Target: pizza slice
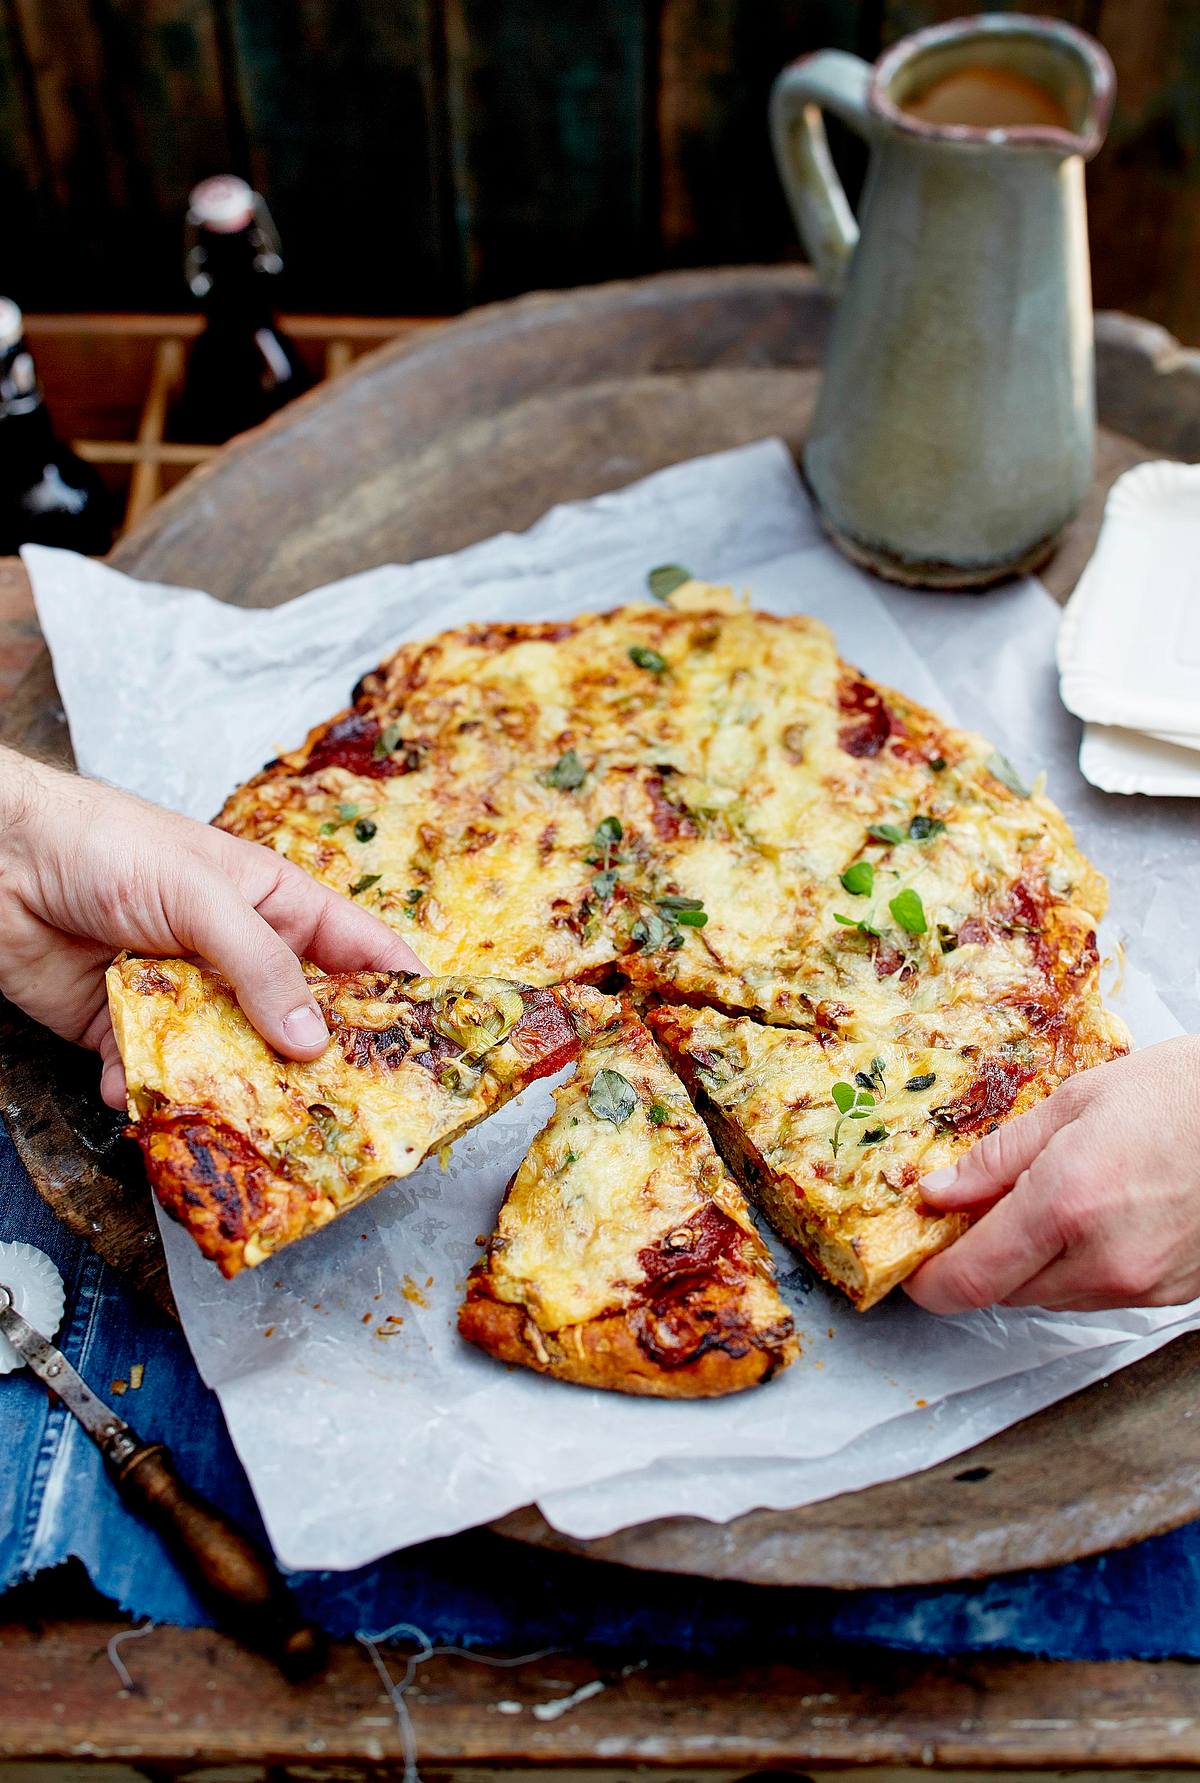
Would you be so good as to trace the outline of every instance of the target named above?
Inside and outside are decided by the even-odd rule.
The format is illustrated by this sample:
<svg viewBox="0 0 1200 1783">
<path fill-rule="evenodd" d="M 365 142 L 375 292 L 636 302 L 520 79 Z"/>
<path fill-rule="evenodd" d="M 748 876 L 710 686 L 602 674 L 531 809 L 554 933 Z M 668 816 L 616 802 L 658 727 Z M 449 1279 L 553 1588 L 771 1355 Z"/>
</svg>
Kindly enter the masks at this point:
<svg viewBox="0 0 1200 1783">
<path fill-rule="evenodd" d="M 778 1293 L 769 1257 L 738 1188 L 724 1167 L 694 1107 L 644 1025 L 627 1006 L 585 1041 L 574 1079 L 555 1092 L 556 1108 L 510 1183 L 486 1256 L 471 1273 L 458 1321 L 461 1334 L 492 1355 L 577 1384 L 657 1397 L 716 1397 L 765 1381 L 796 1355 L 792 1321 Z"/>
<path fill-rule="evenodd" d="M 569 1063 L 609 1000 L 583 986 L 540 990 L 494 978 L 422 978 L 375 972 L 326 976 L 306 968 L 311 989 L 329 1024 L 332 1040 L 323 1056 L 306 1064 L 282 1059 L 251 1027 L 228 984 L 210 969 L 182 961 L 122 957 L 108 973 L 109 1007 L 127 1078 L 131 1121 L 156 1195 L 227 1277 L 253 1266 L 404 1176 L 534 1081 Z"/>
<path fill-rule="evenodd" d="M 1020 1038 L 983 1055 L 974 1045 L 956 1045 L 953 1012 L 902 1016 L 884 1039 L 842 1041 L 688 1007 L 663 1006 L 649 1011 L 648 1022 L 690 1090 L 726 1161 L 781 1237 L 864 1311 L 967 1228 L 965 1215 L 936 1215 L 923 1204 L 918 1180 L 929 1171 L 947 1164 L 998 1122 L 1031 1106 L 1059 1082 L 1049 1048 L 1041 1058 Z"/>
</svg>

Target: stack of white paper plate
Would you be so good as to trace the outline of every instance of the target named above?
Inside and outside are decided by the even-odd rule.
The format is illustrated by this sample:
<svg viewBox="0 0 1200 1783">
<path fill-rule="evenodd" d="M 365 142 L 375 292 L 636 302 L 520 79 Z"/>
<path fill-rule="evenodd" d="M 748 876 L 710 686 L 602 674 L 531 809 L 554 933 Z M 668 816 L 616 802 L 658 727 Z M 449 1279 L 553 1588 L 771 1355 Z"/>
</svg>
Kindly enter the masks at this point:
<svg viewBox="0 0 1200 1783">
<path fill-rule="evenodd" d="M 1094 785 L 1111 792 L 1200 797 L 1200 466 L 1156 461 L 1138 467 L 1118 479 L 1110 493 L 1096 550 L 1065 610 L 1057 646 L 1062 696 L 1068 709 L 1086 721 L 1079 765 Z"/>
</svg>

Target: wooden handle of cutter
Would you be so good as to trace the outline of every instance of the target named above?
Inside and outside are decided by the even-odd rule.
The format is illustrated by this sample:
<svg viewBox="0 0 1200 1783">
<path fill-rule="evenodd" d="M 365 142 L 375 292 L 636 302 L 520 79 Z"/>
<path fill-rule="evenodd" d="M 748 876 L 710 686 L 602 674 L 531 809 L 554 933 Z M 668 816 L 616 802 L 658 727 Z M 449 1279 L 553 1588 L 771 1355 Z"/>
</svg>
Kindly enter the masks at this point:
<svg viewBox="0 0 1200 1783">
<path fill-rule="evenodd" d="M 229 1632 L 274 1660 L 289 1678 L 298 1679 L 313 1674 L 324 1662 L 327 1644 L 323 1633 L 305 1619 L 269 1556 L 231 1520 L 183 1482 L 165 1445 L 141 1442 L 133 1453 L 109 1465 L 125 1503 L 161 1534 L 200 1593 Z"/>
</svg>

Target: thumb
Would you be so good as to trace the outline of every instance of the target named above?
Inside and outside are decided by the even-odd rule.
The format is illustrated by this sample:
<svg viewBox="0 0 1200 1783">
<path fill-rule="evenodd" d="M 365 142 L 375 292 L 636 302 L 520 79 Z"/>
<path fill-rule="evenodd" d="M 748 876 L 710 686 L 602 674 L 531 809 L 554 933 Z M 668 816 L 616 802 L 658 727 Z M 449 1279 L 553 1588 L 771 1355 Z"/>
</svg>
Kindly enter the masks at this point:
<svg viewBox="0 0 1200 1783">
<path fill-rule="evenodd" d="M 990 1131 L 954 1165 L 931 1172 L 920 1181 L 921 1195 L 931 1207 L 946 1211 L 974 1209 L 986 1203 L 992 1203 L 1008 1192 L 1043 1150 L 1053 1134 L 1073 1118 L 1075 1110 L 1059 1090 L 1027 1112 Z"/>
<path fill-rule="evenodd" d="M 232 984 L 242 1009 L 257 1031 L 280 1053 L 296 1059 L 313 1059 L 325 1050 L 329 1037 L 325 1020 L 308 985 L 297 955 L 248 901 L 224 872 L 194 855 L 183 862 L 182 871 L 164 901 L 170 927 L 184 951 L 195 952 L 216 967 Z"/>
</svg>

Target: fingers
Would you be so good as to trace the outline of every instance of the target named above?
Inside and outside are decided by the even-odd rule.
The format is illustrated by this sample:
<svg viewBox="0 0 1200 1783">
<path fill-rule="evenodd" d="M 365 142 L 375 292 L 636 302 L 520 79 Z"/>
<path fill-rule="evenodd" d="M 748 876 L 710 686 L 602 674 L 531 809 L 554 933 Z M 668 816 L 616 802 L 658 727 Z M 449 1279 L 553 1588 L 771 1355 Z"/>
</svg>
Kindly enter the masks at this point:
<svg viewBox="0 0 1200 1783">
<path fill-rule="evenodd" d="M 1020 1177 L 1012 1193 L 1004 1197 L 949 1247 L 921 1266 L 903 1285 L 913 1302 L 933 1313 L 952 1314 L 990 1305 L 1010 1297 L 1050 1264 L 1064 1250 L 1064 1238 L 1055 1213 L 1054 1197 L 1032 1187 L 1028 1175 Z"/>
<path fill-rule="evenodd" d="M 971 1210 L 993 1201 L 1008 1192 L 1024 1171 L 1029 1169 L 1054 1134 L 1075 1117 L 1075 1101 L 1060 1089 L 1028 1112 L 1000 1126 L 986 1135 L 954 1165 L 925 1175 L 920 1185 L 923 1198 L 938 1211 Z"/>
<path fill-rule="evenodd" d="M 186 951 L 195 952 L 216 966 L 233 985 L 242 1009 L 259 1033 L 278 1051 L 294 1059 L 314 1059 L 324 1050 L 329 1038 L 324 1019 L 304 977 L 299 958 L 291 945 L 249 902 L 231 878 L 198 855 L 183 859 L 178 877 L 164 891 L 164 905 L 172 930 Z"/>
<path fill-rule="evenodd" d="M 99 1047 L 102 1064 L 100 1090 L 102 1099 L 108 1106 L 123 1111 L 127 1106 L 127 1086 L 124 1068 L 118 1049 L 115 1035 L 110 1023 L 101 1039 Z"/>
<path fill-rule="evenodd" d="M 123 1111 L 127 1106 L 127 1090 L 125 1074 L 106 1000 L 79 1037 L 78 1044 L 99 1052 L 102 1065 L 100 1087 L 102 1100 L 111 1108 Z"/>
<path fill-rule="evenodd" d="M 413 949 L 385 923 L 349 898 L 340 895 L 270 849 L 216 832 L 227 850 L 222 863 L 260 913 L 297 954 L 328 971 L 367 969 L 424 973 L 428 970 Z"/>
</svg>

